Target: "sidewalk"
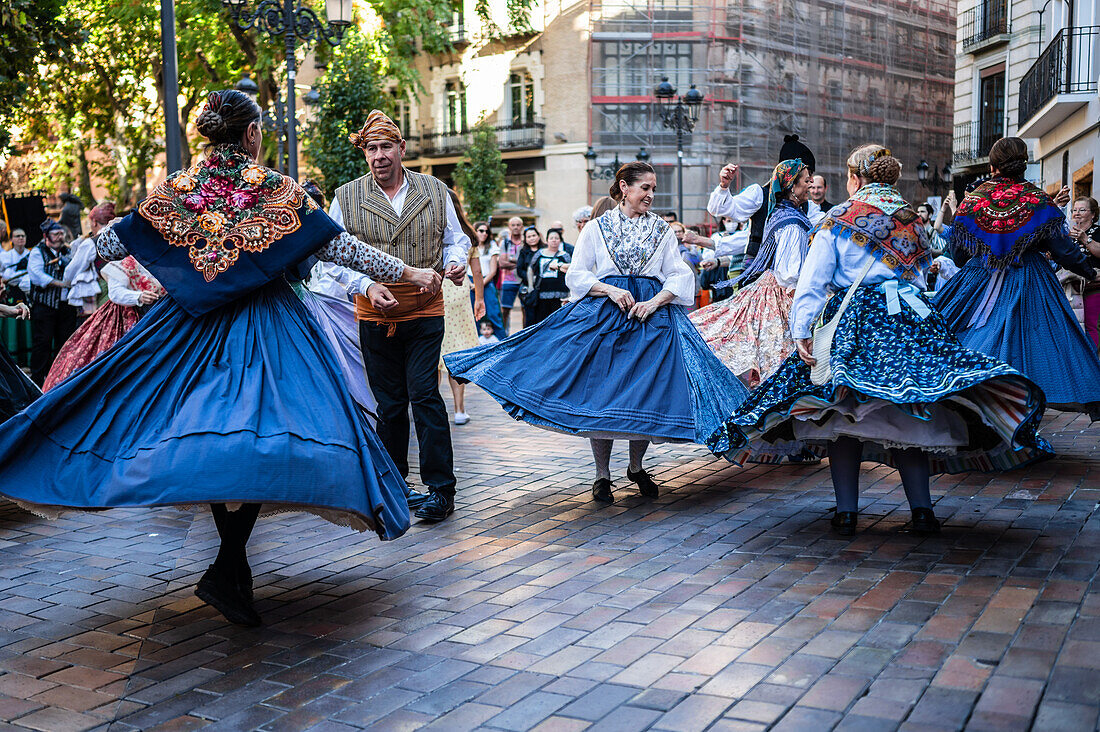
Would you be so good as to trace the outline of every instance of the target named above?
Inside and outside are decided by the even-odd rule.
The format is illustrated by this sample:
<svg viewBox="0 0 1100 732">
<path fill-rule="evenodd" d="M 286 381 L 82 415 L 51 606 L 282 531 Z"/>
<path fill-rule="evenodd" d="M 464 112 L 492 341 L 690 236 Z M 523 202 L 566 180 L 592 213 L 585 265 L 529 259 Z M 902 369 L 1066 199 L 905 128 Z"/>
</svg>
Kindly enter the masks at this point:
<svg viewBox="0 0 1100 732">
<path fill-rule="evenodd" d="M 832 496 L 827 466 L 740 468 L 713 460 L 701 446 L 653 446 L 646 462 L 664 490 L 659 500 L 643 500 L 625 479 L 625 443 L 613 457 L 617 503 L 607 508 L 590 502 L 591 459 L 586 442 L 513 423 L 481 390 L 468 390 L 469 425 L 453 429 L 460 488 L 456 514 L 438 526 L 415 525 L 405 537 L 386 543 L 295 513 L 260 519 L 250 546 L 262 629 L 232 627 L 192 595 L 193 586 L 216 552 L 217 536 L 209 517 L 175 510 L 119 510 L 46 521 L 4 503 L 0 512 L 0 719 L 17 729 L 66 730 L 103 729 L 431 730 L 785 730 L 1095 729 L 1100 709 L 1100 589 L 1094 581 L 1100 561 L 1100 426 L 1054 412 L 1044 431 L 1060 458 L 1021 472 L 940 477 L 932 487 L 943 536 L 923 540 L 907 532 L 908 509 L 895 471 L 864 464 L 860 533 L 848 540 L 829 533 Z"/>
</svg>

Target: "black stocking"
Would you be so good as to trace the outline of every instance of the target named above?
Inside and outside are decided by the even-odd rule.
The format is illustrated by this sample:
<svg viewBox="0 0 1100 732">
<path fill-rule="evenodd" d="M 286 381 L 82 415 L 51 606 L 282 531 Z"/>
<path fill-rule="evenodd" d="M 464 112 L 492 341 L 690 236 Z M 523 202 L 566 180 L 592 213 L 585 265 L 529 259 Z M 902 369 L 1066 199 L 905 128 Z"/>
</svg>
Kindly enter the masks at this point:
<svg viewBox="0 0 1100 732">
<path fill-rule="evenodd" d="M 229 511 L 224 503 L 211 504 L 211 510 L 221 541 L 218 554 L 213 565 L 223 570 L 233 570 L 242 562 L 246 562 L 246 545 L 256 522 L 261 504 L 253 503 L 242 504 L 237 511 Z"/>
</svg>

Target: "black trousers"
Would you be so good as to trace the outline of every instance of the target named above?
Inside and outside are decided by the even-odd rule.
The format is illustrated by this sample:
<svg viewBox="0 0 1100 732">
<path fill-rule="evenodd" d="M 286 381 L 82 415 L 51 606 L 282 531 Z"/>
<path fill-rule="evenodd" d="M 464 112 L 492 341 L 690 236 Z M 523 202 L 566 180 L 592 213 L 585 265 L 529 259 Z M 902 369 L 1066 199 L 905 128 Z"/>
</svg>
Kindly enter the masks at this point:
<svg viewBox="0 0 1100 732">
<path fill-rule="evenodd" d="M 426 487 L 447 496 L 454 497 L 456 484 L 452 446 L 446 407 L 438 387 L 438 367 L 444 330 L 444 320 L 442 315 L 397 323 L 394 335 L 387 337 L 388 325 L 360 322 L 361 345 L 367 374 L 373 394 L 378 402 L 378 433 L 391 458 L 406 479 L 409 472 L 408 458 L 410 429 L 409 410 L 411 406 L 418 442 L 421 479 Z"/>
<path fill-rule="evenodd" d="M 57 353 L 77 328 L 77 310 L 63 301 L 57 308 L 36 304 L 31 305 L 32 346 L 31 351 L 31 378 L 37 385 L 42 386 Z"/>
</svg>

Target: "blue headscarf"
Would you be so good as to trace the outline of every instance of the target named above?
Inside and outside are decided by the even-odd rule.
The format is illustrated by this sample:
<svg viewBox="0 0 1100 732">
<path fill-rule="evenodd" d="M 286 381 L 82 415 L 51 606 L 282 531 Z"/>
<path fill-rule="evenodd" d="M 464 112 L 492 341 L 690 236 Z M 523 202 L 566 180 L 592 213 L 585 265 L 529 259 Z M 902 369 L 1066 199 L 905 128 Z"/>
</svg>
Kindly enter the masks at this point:
<svg viewBox="0 0 1100 732">
<path fill-rule="evenodd" d="M 790 190 L 803 169 L 809 168 L 801 159 L 788 159 L 780 162 L 775 168 L 771 179 L 768 185 L 768 215 L 770 216 L 775 208 L 778 194 Z"/>
</svg>

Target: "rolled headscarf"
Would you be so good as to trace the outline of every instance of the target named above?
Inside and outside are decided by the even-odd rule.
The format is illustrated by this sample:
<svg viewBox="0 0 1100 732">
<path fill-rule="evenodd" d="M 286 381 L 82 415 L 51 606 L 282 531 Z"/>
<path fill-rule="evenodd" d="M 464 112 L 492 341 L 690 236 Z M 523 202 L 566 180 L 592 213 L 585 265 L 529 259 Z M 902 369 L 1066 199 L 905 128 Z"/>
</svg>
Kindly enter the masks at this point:
<svg viewBox="0 0 1100 732">
<path fill-rule="evenodd" d="M 107 225 L 115 216 L 115 203 L 106 201 L 94 207 L 89 214 L 90 221 L 102 225 Z"/>
<path fill-rule="evenodd" d="M 63 230 L 63 227 L 53 219 L 48 218 L 39 225 L 44 238 L 48 236 L 53 230 Z"/>
<path fill-rule="evenodd" d="M 808 167 L 801 159 L 792 159 L 780 162 L 775 168 L 768 189 L 768 215 L 770 216 L 776 205 L 777 194 L 785 191 L 789 191 L 802 171 Z"/>
<path fill-rule="evenodd" d="M 400 130 L 394 121 L 382 111 L 375 109 L 370 112 L 364 125 L 360 131 L 349 136 L 350 143 L 359 149 L 365 149 L 369 142 L 377 142 L 388 141 L 397 144 L 403 139 Z"/>
</svg>

